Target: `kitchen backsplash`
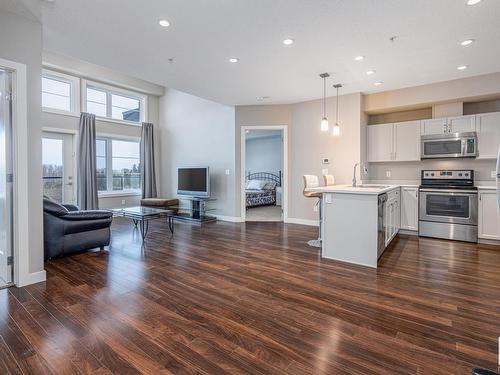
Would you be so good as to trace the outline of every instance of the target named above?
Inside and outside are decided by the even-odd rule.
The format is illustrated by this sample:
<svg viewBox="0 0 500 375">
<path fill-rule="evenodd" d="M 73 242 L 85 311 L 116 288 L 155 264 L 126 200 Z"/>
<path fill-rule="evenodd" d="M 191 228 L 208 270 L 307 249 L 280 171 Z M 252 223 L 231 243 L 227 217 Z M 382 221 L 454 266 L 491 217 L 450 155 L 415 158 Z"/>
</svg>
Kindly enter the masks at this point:
<svg viewBox="0 0 500 375">
<path fill-rule="evenodd" d="M 491 172 L 496 170 L 496 160 L 461 159 L 444 159 L 440 160 L 427 160 L 411 162 L 398 162 L 376 163 L 369 163 L 368 170 L 368 180 L 420 180 L 420 171 L 423 169 L 434 169 L 438 170 L 453 169 L 470 169 L 474 170 L 476 181 L 493 181 L 494 177 L 491 176 Z"/>
</svg>

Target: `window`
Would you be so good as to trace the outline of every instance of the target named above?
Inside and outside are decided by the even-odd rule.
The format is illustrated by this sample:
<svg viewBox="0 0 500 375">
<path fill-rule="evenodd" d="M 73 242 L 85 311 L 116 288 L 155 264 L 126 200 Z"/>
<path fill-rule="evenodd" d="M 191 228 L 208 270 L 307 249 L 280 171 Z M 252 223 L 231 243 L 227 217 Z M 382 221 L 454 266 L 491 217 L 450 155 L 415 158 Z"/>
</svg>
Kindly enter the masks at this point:
<svg viewBox="0 0 500 375">
<path fill-rule="evenodd" d="M 42 107 L 47 110 L 62 112 L 78 112 L 78 93 L 79 79 L 68 75 L 52 71 L 44 70 L 42 76 Z"/>
<path fill-rule="evenodd" d="M 98 191 L 111 193 L 114 192 L 139 192 L 141 187 L 140 180 L 140 145 L 138 141 L 133 141 L 105 138 L 101 138 L 96 141 L 96 155 Z"/>
<path fill-rule="evenodd" d="M 109 86 L 91 82 L 85 82 L 85 103 L 87 112 L 93 113 L 97 116 L 120 121 L 124 121 L 138 123 L 145 121 L 145 110 L 146 96 L 141 94 Z"/>
<path fill-rule="evenodd" d="M 63 202 L 63 141 L 59 139 L 43 138 L 42 141 L 42 156 L 43 172 L 42 176 L 43 184 L 43 194 L 59 202 Z"/>
</svg>

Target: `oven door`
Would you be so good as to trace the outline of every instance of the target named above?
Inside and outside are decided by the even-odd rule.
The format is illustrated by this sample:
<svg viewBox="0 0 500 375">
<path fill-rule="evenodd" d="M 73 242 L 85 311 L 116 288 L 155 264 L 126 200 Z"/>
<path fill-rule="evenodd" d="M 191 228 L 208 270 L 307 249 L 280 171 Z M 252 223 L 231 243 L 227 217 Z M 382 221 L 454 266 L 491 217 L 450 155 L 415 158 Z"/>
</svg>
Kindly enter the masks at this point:
<svg viewBox="0 0 500 375">
<path fill-rule="evenodd" d="M 477 191 L 467 191 L 439 189 L 426 189 L 420 189 L 420 205 L 419 220 L 426 221 L 471 225 L 477 225 L 478 221 L 478 198 Z"/>
</svg>

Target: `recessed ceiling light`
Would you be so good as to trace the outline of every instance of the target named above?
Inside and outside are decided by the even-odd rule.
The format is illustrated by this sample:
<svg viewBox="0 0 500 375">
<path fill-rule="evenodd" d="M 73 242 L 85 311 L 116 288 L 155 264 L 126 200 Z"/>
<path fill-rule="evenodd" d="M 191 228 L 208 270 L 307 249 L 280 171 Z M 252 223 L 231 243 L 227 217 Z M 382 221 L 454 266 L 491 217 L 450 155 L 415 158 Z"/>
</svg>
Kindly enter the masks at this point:
<svg viewBox="0 0 500 375">
<path fill-rule="evenodd" d="M 294 39 L 288 38 L 286 39 L 284 39 L 283 42 L 284 45 L 292 45 L 294 43 Z"/>
<path fill-rule="evenodd" d="M 230 57 L 228 61 L 231 63 L 236 63 L 240 60 L 237 58 L 232 57 L 231 59 Z"/>
<path fill-rule="evenodd" d="M 353 59 L 356 61 L 362 61 L 365 57 L 361 55 L 359 56 L 357 56 Z"/>
<path fill-rule="evenodd" d="M 163 19 L 159 21 L 159 25 L 163 27 L 169 27 L 171 25 L 169 21 L 164 19 Z"/>
<path fill-rule="evenodd" d="M 458 66 L 457 69 L 460 70 L 466 70 L 468 67 L 468 65 L 460 65 L 462 66 Z"/>
<path fill-rule="evenodd" d="M 374 84 L 375 86 L 379 86 L 382 85 L 383 82 L 381 81 L 376 82 Z"/>
<path fill-rule="evenodd" d="M 469 39 L 462 41 L 460 44 L 463 46 L 467 46 L 471 44 L 476 40 L 473 39 Z"/>
<path fill-rule="evenodd" d="M 365 73 L 368 75 L 371 75 L 375 73 L 375 70 L 369 70 Z"/>
<path fill-rule="evenodd" d="M 470 6 L 478 4 L 481 0 L 467 0 L 466 3 L 466 5 L 470 5 Z"/>
</svg>

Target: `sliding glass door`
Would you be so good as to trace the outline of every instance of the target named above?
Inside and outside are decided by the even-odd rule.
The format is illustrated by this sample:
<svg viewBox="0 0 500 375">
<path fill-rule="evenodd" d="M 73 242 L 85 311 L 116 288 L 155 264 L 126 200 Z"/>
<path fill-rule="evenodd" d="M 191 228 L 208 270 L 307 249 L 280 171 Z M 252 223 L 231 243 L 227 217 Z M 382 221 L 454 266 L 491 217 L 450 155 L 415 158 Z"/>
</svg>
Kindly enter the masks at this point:
<svg viewBox="0 0 500 375">
<path fill-rule="evenodd" d="M 0 69 L 0 287 L 5 286 L 12 282 L 13 270 L 12 264 L 13 246 L 12 236 L 13 230 L 12 198 L 13 194 L 13 190 L 12 145 L 12 112 L 11 99 L 12 73 L 5 70 Z"/>
<path fill-rule="evenodd" d="M 43 175 L 42 173 L 44 195 L 48 196 L 60 203 L 74 203 L 76 197 L 75 193 L 74 174 L 74 156 L 73 135 L 71 134 L 52 132 L 43 132 L 42 143 Z"/>
</svg>

